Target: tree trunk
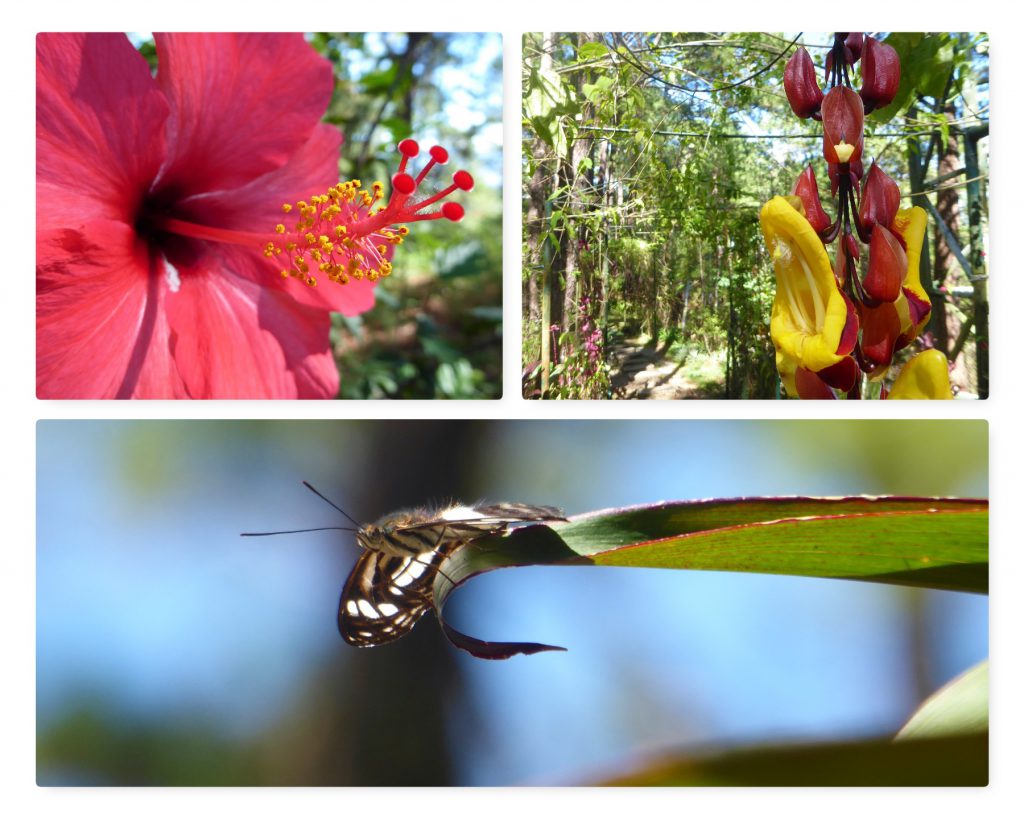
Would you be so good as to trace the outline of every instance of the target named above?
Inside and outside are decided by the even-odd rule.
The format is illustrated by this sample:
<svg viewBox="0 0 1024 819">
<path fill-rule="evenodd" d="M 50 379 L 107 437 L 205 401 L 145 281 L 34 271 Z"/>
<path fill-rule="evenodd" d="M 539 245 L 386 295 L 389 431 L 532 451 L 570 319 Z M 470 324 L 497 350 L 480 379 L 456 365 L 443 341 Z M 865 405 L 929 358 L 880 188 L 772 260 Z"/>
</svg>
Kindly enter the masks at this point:
<svg viewBox="0 0 1024 819">
<path fill-rule="evenodd" d="M 954 274 L 958 264 L 941 230 L 935 230 L 933 278 L 936 290 L 940 292 Z M 957 338 L 960 322 L 940 297 L 933 306 L 937 315 L 933 325 L 937 349 L 948 355 L 950 351 L 950 339 Z M 959 236 L 960 219 L 958 189 L 952 187 L 937 194 L 937 211 L 954 236 Z M 951 130 L 946 149 L 940 156 L 937 172 L 938 178 L 956 171 L 960 166 L 959 140 L 955 132 Z M 947 104 L 944 113 L 948 121 L 956 119 L 952 104 Z"/>
<path fill-rule="evenodd" d="M 574 219 L 573 224 L 574 230 L 564 232 L 564 282 L 563 311 L 564 329 L 575 333 L 578 325 L 578 304 L 581 293 L 579 277 L 580 273 L 580 248 L 586 237 L 582 219 Z M 563 177 L 567 190 L 566 213 L 577 217 L 584 213 L 585 205 L 581 190 L 585 178 L 577 173 L 583 159 L 590 154 L 592 140 L 576 132 L 563 166 Z M 583 85 L 589 78 L 589 71 L 577 71 L 575 77 L 577 100 L 584 100 Z M 581 32 L 573 36 L 577 50 L 584 44 L 598 40 L 598 33 Z M 589 122 L 593 117 L 593 106 L 586 102 L 582 107 L 581 122 Z"/>
</svg>

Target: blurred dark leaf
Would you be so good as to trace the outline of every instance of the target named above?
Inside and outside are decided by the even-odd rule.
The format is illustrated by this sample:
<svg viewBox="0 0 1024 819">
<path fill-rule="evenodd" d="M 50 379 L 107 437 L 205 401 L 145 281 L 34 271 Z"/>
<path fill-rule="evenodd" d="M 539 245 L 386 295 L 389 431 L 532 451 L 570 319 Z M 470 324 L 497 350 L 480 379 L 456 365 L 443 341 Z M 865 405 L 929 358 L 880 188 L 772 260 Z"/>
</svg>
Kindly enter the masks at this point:
<svg viewBox="0 0 1024 819">
<path fill-rule="evenodd" d="M 661 760 L 644 769 L 594 784 L 629 786 L 764 786 L 819 787 L 982 786 L 988 785 L 988 733 L 900 742 L 885 738 L 847 742 L 755 747 L 714 753 L 694 753 Z"/>
</svg>

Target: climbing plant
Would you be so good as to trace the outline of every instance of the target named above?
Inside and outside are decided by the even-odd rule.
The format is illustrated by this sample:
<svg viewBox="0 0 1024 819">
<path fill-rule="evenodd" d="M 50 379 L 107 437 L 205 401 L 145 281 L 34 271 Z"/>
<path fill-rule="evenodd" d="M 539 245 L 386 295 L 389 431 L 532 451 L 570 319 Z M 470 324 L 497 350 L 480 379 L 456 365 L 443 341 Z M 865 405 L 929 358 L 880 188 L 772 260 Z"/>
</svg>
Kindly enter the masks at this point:
<svg viewBox="0 0 1024 819">
<path fill-rule="evenodd" d="M 790 192 L 792 181 L 821 149 L 821 134 L 795 125 L 783 82 L 784 68 L 800 46 L 823 58 L 832 43 L 829 35 L 784 36 L 770 33 L 575 33 L 528 33 L 524 38 L 523 91 L 523 394 L 532 398 L 667 397 L 770 398 L 785 394 L 776 371 L 774 349 L 768 329 L 775 289 L 774 272 L 758 226 L 758 211 L 776 194 Z M 920 110 L 920 93 L 885 108 L 865 133 L 865 152 L 886 157 L 887 172 L 910 192 L 909 138 L 948 140 L 964 122 Z M 915 88 L 934 92 L 935 76 L 955 74 L 945 91 L 954 97 L 963 89 L 982 88 L 982 103 L 972 109 L 983 119 L 987 76 L 980 67 L 984 38 L 949 36 L 939 48 L 922 35 L 899 35 L 894 47 L 911 50 Z M 638 350 L 664 378 L 663 390 L 642 390 L 623 366 Z M 587 349 L 588 367 L 567 366 L 565 359 Z M 596 339 L 582 329 L 588 318 L 601 333 Z M 962 49 L 962 57 L 953 58 L 950 43 Z"/>
</svg>

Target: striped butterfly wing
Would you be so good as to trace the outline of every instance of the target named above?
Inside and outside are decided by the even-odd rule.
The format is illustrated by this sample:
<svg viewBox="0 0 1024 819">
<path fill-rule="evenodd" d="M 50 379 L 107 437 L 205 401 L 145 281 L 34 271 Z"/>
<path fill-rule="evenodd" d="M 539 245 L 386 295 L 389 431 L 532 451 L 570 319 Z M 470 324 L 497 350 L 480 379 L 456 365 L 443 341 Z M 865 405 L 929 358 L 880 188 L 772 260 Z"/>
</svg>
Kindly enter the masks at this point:
<svg viewBox="0 0 1024 819">
<path fill-rule="evenodd" d="M 432 588 L 438 565 L 443 558 L 442 554 L 429 551 L 415 557 L 393 556 L 374 550 L 366 550 L 359 557 L 345 584 L 339 606 L 338 621 L 339 631 L 347 643 L 360 647 L 372 647 L 393 641 L 407 634 L 415 624 L 432 606 Z"/>
<path fill-rule="evenodd" d="M 440 516 L 418 523 L 397 527 L 386 536 L 391 549 L 409 554 L 391 554 L 372 548 L 365 549 L 358 559 L 344 586 L 339 607 L 338 622 L 340 633 L 349 644 L 360 647 L 371 647 L 391 642 L 407 634 L 433 604 L 433 585 L 440 563 L 458 547 L 476 538 L 505 531 L 512 522 L 565 520 L 560 509 L 509 503 L 473 507 L 474 517 L 450 520 Z"/>
</svg>

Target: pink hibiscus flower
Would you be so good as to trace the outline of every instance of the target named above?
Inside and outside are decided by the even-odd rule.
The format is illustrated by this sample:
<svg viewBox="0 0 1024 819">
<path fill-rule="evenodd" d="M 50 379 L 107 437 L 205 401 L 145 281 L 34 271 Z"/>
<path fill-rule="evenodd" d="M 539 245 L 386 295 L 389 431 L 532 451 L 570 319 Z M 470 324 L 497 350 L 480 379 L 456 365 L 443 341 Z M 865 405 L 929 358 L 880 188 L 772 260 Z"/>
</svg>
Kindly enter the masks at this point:
<svg viewBox="0 0 1024 819">
<path fill-rule="evenodd" d="M 371 308 L 376 279 L 390 272 L 390 252 L 406 232 L 396 223 L 463 215 L 455 202 L 429 215 L 407 201 L 422 179 L 404 174 L 406 161 L 419 150 L 407 140 L 388 206 L 370 210 L 382 192 L 360 190 L 358 183 L 338 184 L 339 131 L 319 122 L 333 93 L 332 67 L 297 34 L 157 34 L 157 78 L 125 36 L 106 34 L 39 34 L 37 41 L 37 396 L 43 398 L 328 398 L 337 394 L 339 378 L 329 345 L 330 311 L 354 315 Z M 281 224 L 283 203 L 294 203 L 298 221 L 291 229 Z M 333 281 L 318 287 L 311 263 Z M 449 189 L 472 187 L 467 175 Z"/>
</svg>

